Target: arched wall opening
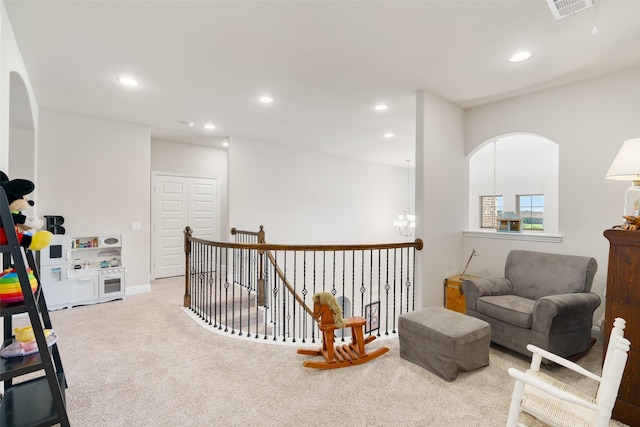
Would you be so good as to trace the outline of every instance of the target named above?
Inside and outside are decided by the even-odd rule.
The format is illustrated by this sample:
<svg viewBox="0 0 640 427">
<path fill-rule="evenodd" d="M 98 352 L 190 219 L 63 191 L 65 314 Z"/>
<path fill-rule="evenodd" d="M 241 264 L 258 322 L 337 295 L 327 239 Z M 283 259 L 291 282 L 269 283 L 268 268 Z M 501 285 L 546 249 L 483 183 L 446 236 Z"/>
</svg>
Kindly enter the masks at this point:
<svg viewBox="0 0 640 427">
<path fill-rule="evenodd" d="M 540 135 L 528 133 L 513 133 L 492 138 L 484 143 L 468 156 L 469 184 L 469 211 L 468 224 L 470 230 L 487 231 L 495 231 L 495 222 L 491 223 L 488 212 L 494 208 L 496 217 L 511 211 L 517 216 L 522 216 L 524 232 L 551 234 L 557 234 L 559 229 L 558 219 L 559 147 L 557 143 Z"/>
<path fill-rule="evenodd" d="M 35 158 L 35 135 L 33 114 L 26 86 L 21 76 L 16 71 L 10 72 L 9 111 L 9 157 L 7 175 L 11 178 L 18 178 L 27 179 L 35 182 L 35 171 L 36 167 Z"/>
</svg>

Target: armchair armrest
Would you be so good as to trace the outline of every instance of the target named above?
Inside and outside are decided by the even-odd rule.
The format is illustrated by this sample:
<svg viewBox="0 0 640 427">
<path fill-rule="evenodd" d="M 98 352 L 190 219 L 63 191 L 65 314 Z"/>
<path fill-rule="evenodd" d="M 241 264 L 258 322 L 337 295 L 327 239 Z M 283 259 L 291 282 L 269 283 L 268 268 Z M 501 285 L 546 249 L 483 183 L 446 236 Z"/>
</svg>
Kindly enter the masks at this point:
<svg viewBox="0 0 640 427">
<path fill-rule="evenodd" d="M 469 278 L 464 280 L 461 286 L 466 300 L 467 308 L 474 310 L 476 310 L 476 302 L 478 298 L 484 296 L 497 295 L 512 294 L 512 289 L 511 282 L 505 278 Z"/>
<path fill-rule="evenodd" d="M 571 293 L 569 294 L 552 295 L 543 297 L 537 300 L 534 306 L 532 324 L 532 330 L 545 334 L 549 333 L 552 324 L 555 317 L 560 316 L 566 316 L 574 314 L 577 316 L 586 316 L 591 319 L 594 312 L 601 302 L 600 297 L 594 293 Z"/>
</svg>

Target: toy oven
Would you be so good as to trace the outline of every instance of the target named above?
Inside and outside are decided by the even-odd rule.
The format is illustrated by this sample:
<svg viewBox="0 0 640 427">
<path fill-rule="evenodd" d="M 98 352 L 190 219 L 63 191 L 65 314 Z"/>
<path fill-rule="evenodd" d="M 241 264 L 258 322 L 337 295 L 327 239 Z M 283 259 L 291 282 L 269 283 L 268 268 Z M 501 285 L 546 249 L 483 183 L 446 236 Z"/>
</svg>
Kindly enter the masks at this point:
<svg viewBox="0 0 640 427">
<path fill-rule="evenodd" d="M 99 287 L 100 297 L 120 296 L 124 295 L 124 278 L 125 276 L 124 267 L 117 268 L 110 268 L 99 270 Z"/>
</svg>

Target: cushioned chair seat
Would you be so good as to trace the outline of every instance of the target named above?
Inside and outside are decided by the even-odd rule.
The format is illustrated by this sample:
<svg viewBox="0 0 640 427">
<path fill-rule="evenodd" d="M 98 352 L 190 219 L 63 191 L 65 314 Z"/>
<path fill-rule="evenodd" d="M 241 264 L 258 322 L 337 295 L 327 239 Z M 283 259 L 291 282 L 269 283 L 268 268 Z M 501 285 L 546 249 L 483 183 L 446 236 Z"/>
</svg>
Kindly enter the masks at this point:
<svg viewBox="0 0 640 427">
<path fill-rule="evenodd" d="M 479 298 L 477 302 L 477 311 L 484 314 L 492 317 L 501 319 L 505 321 L 523 328 L 531 328 L 535 301 L 524 298 L 514 295 L 502 295 L 498 296 L 489 296 Z"/>
</svg>

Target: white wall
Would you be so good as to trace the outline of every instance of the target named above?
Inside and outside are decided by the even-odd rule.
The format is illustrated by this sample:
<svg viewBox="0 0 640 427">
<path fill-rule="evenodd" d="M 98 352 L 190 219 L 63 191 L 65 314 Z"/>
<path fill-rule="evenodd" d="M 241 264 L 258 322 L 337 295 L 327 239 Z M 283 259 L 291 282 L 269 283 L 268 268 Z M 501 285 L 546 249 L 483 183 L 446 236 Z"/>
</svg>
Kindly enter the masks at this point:
<svg viewBox="0 0 640 427">
<path fill-rule="evenodd" d="M 397 167 L 366 162 L 274 144 L 232 138 L 229 147 L 229 201 L 230 225 L 245 230 L 258 230 L 259 225 L 265 225 L 267 242 L 282 244 L 333 244 L 384 243 L 404 241 L 393 226 L 393 221 L 406 207 L 407 168 Z"/>
<path fill-rule="evenodd" d="M 10 106 L 10 73 L 15 72 L 20 75 L 24 83 L 29 99 L 33 116 L 33 121 L 35 125 L 36 134 L 37 136 L 37 125 L 39 110 L 22 57 L 20 52 L 9 20 L 5 8 L 4 3 L 0 2 L 0 170 L 8 171 L 10 162 L 9 155 Z M 36 195 L 38 189 L 36 183 Z"/>
<path fill-rule="evenodd" d="M 139 286 L 149 287 L 150 247 L 150 135 L 147 127 L 43 109 L 40 113 L 38 157 L 38 205 L 40 215 L 62 215 L 65 219 L 66 234 L 71 236 L 122 235 L 123 245 L 123 264 L 126 268 L 126 290 Z M 134 220 L 142 223 L 142 230 L 132 232 L 131 225 Z"/>
<path fill-rule="evenodd" d="M 640 69 L 635 69 L 563 87 L 471 109 L 466 112 L 465 129 L 465 151 L 468 155 L 479 145 L 493 137 L 516 132 L 529 132 L 538 134 L 559 143 L 559 232 L 563 237 L 562 243 L 533 242 L 464 238 L 464 252 L 469 254 L 474 247 L 480 255 L 472 261 L 468 273 L 484 276 L 503 276 L 504 261 L 510 249 L 523 249 L 591 256 L 596 258 L 599 266 L 592 290 L 602 296 L 606 281 L 609 244 L 602 234 L 604 230 L 616 224 L 621 224 L 625 190 L 631 183 L 606 180 L 604 176 L 624 140 L 640 136 Z M 595 314 L 596 322 L 603 314 L 604 302 Z"/>
<path fill-rule="evenodd" d="M 157 139 L 151 139 L 151 172 L 206 178 L 217 178 L 219 183 L 220 223 L 221 240 L 228 241 L 230 234 L 230 228 L 228 216 L 227 183 L 227 151 L 216 148 Z"/>
<path fill-rule="evenodd" d="M 32 180 L 35 184 L 35 148 L 34 141 L 35 135 L 33 130 L 10 127 L 10 162 L 8 170 L 4 170 L 10 178 L 19 178 Z M 27 196 L 31 199 L 33 195 Z M 31 211 L 29 214 L 33 214 Z"/>
<path fill-rule="evenodd" d="M 463 124 L 463 111 L 456 106 L 428 92 L 420 92 L 417 98 L 417 127 L 416 150 L 417 166 L 416 191 L 417 236 L 424 240 L 424 248 L 417 257 L 417 306 L 443 306 L 443 282 L 444 278 L 461 272 L 465 262 L 462 247 L 462 231 L 466 224 L 467 214 L 467 172 L 463 146 L 464 139 Z"/>
</svg>

